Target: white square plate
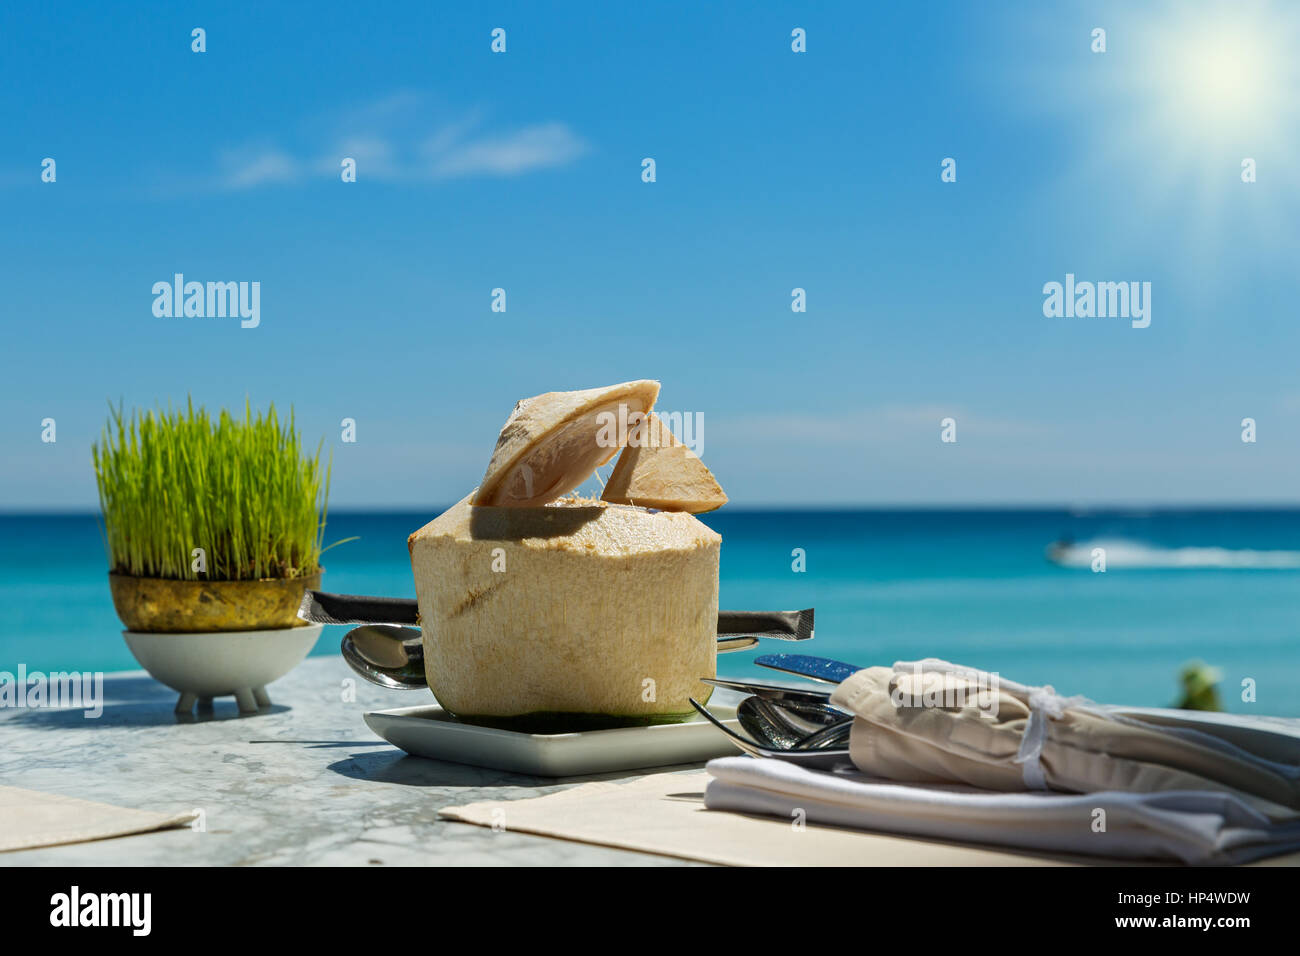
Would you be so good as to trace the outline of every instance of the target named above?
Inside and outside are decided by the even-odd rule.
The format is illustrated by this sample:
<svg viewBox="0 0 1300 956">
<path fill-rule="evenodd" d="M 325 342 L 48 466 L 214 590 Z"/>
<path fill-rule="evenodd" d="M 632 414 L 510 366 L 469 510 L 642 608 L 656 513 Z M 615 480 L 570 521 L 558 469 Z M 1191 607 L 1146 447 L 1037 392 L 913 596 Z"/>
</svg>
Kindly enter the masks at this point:
<svg viewBox="0 0 1300 956">
<path fill-rule="evenodd" d="M 608 729 L 560 734 L 529 734 L 462 723 L 449 716 L 442 708 L 434 704 L 365 713 L 366 724 L 380 737 L 411 755 L 540 776 L 558 777 L 702 762 L 715 757 L 737 755 L 738 749 L 718 729 L 699 716 L 682 723 Z M 739 728 L 734 713 L 742 695 L 716 688 L 709 701 L 709 711 L 733 728 Z"/>
</svg>

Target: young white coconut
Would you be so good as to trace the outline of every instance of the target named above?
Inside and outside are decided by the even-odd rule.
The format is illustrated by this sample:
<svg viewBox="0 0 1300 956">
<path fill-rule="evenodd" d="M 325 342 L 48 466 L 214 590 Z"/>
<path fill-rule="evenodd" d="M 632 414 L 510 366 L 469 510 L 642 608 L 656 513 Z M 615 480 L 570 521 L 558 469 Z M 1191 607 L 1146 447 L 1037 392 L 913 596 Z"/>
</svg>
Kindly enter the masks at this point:
<svg viewBox="0 0 1300 956">
<path fill-rule="evenodd" d="M 715 676 L 720 536 L 688 513 L 659 511 L 589 499 L 561 498 L 619 450 L 609 446 L 609 416 L 649 411 L 658 392 L 657 382 L 633 382 L 602 389 L 548 394 L 520 402 L 505 425 L 481 487 L 409 537 L 409 545 L 421 619 L 428 684 L 442 705 L 462 719 L 535 730 L 682 720 L 693 715 L 688 698 L 707 699 L 709 689 L 699 679 Z"/>
</svg>

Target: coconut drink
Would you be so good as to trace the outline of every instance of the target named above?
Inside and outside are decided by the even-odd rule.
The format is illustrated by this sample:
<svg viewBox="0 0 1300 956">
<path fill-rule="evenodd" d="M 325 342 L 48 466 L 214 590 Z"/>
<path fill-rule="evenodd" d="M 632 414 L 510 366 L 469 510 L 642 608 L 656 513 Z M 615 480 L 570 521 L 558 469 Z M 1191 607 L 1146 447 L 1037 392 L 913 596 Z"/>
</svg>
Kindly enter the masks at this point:
<svg viewBox="0 0 1300 956">
<path fill-rule="evenodd" d="M 657 381 L 636 381 L 599 389 L 549 393 L 519 402 L 503 428 L 481 484 L 475 491 L 410 536 L 408 541 L 416 589 L 428 685 L 444 708 L 461 719 L 532 731 L 681 721 L 694 714 L 688 698 L 704 699 L 708 688 L 699 679 L 716 675 L 720 536 L 692 515 L 722 505 L 727 499 L 706 467 L 650 414 L 659 389 Z M 569 493 L 622 450 L 622 456 L 603 499 L 576 497 Z"/>
</svg>

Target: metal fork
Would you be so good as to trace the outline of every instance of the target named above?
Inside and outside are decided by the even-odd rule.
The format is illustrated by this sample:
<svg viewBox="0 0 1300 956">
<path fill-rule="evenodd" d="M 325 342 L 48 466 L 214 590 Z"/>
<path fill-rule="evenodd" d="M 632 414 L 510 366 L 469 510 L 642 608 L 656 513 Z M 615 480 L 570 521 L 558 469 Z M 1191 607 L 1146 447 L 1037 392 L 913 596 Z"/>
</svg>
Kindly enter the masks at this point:
<svg viewBox="0 0 1300 956">
<path fill-rule="evenodd" d="M 788 750 L 774 749 L 763 745 L 737 733 L 709 712 L 707 708 L 692 697 L 690 702 L 697 712 L 725 734 L 745 753 L 755 757 L 770 757 L 819 769 L 831 769 L 849 762 L 849 753 L 848 749 Z"/>
</svg>

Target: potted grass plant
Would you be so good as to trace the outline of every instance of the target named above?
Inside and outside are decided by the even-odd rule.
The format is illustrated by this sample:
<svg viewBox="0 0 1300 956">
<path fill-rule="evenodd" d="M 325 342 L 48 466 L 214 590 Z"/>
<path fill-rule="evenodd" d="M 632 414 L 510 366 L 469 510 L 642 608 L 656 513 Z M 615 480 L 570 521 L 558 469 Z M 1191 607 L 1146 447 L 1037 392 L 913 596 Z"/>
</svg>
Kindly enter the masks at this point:
<svg viewBox="0 0 1300 956">
<path fill-rule="evenodd" d="M 305 656 L 321 630 L 296 618 L 305 589 L 319 587 L 330 467 L 321 463 L 321 448 L 305 453 L 292 415 L 282 422 L 273 406 L 255 415 L 247 402 L 241 419 L 224 410 L 214 416 L 188 402 L 182 410 L 135 412 L 127 420 L 120 406 L 112 411 L 101 440 L 92 447 L 108 559 L 111 596 L 129 646 L 144 668 L 182 693 L 179 710 L 189 710 L 197 700 L 234 693 L 243 711 L 268 703 L 263 685 L 291 669 Z M 256 668 L 254 658 L 275 666 Z"/>
</svg>

